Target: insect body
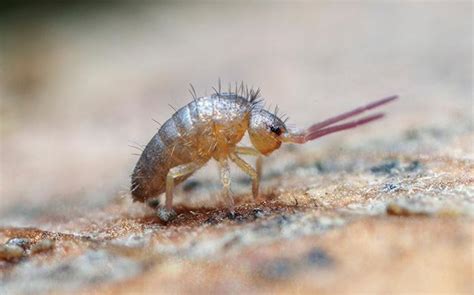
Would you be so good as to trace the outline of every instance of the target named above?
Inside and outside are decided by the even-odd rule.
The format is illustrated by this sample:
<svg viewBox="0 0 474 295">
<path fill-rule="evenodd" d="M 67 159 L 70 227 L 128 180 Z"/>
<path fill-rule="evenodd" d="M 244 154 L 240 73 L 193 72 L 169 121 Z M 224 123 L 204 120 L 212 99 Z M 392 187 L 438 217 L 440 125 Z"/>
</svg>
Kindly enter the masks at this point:
<svg viewBox="0 0 474 295">
<path fill-rule="evenodd" d="M 259 91 L 247 90 L 242 86 L 239 91 L 223 93 L 219 90 L 211 96 L 196 98 L 188 104 L 175 112 L 170 119 L 166 121 L 146 146 L 137 163 L 132 175 L 132 196 L 134 200 L 144 202 L 165 192 L 166 196 L 165 206 L 158 209 L 158 216 L 164 221 L 170 221 L 175 215 L 172 205 L 174 187 L 190 176 L 212 158 L 218 161 L 221 181 L 223 185 L 223 194 L 230 211 L 233 212 L 233 201 L 230 191 L 229 159 L 252 178 L 252 191 L 254 199 L 258 197 L 261 163 L 261 155 L 267 155 L 279 148 L 282 142 L 301 144 L 327 134 L 351 128 L 381 118 L 384 114 L 377 114 L 344 124 L 334 125 L 335 123 L 386 103 L 396 98 L 395 96 L 380 100 L 366 106 L 313 125 L 305 130 L 290 130 L 277 115 L 262 108 Z M 254 148 L 237 146 L 246 131 L 249 135 Z M 257 164 L 255 169 L 238 155 L 243 154 L 257 156 Z"/>
</svg>

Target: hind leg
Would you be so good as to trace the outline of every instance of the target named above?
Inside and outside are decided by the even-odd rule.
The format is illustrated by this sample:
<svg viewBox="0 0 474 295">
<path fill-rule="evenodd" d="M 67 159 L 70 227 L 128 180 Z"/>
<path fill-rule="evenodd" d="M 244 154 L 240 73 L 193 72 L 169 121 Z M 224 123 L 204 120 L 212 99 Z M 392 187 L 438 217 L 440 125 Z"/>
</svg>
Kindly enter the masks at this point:
<svg viewBox="0 0 474 295">
<path fill-rule="evenodd" d="M 165 206 L 158 209 L 158 216 L 162 221 L 167 222 L 175 218 L 177 213 L 172 209 L 172 207 L 174 184 L 176 178 L 184 176 L 191 174 L 201 167 L 198 163 L 190 163 L 177 166 L 170 169 L 167 175 L 166 182 L 166 197 Z"/>
</svg>

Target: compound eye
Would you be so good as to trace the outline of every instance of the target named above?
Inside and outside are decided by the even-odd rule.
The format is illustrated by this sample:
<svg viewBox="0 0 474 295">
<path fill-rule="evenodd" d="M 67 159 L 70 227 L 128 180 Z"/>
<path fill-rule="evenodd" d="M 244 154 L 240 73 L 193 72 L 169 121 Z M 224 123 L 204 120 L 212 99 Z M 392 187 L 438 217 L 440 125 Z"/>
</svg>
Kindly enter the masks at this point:
<svg viewBox="0 0 474 295">
<path fill-rule="evenodd" d="M 280 134 L 281 136 L 282 131 L 280 127 L 270 126 L 270 131 L 274 133 L 279 136 Z"/>
</svg>

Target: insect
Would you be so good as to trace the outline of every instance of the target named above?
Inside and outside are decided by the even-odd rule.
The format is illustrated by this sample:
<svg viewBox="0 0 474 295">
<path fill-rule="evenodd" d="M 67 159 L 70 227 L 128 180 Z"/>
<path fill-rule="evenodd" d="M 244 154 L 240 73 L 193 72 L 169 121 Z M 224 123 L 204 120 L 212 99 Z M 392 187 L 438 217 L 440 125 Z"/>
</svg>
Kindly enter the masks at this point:
<svg viewBox="0 0 474 295">
<path fill-rule="evenodd" d="M 315 124 L 303 130 L 289 128 L 282 118 L 264 108 L 259 90 L 249 89 L 242 84 L 234 89 L 223 92 L 219 83 L 218 89 L 210 96 L 198 97 L 191 85 L 192 101 L 175 112 L 162 126 L 145 147 L 134 169 L 131 179 L 131 192 L 134 201 L 146 202 L 165 192 L 165 205 L 157 207 L 157 213 L 160 219 L 165 222 L 172 220 L 176 215 L 172 205 L 174 187 L 185 180 L 212 158 L 217 161 L 220 171 L 220 178 L 223 186 L 222 195 L 230 212 L 233 213 L 234 203 L 230 191 L 230 180 L 229 159 L 252 178 L 252 192 L 254 200 L 258 197 L 261 172 L 262 156 L 266 156 L 279 148 L 282 143 L 290 143 L 301 144 L 332 133 L 353 128 L 384 117 L 383 113 L 366 116 L 356 120 L 336 125 L 336 123 L 387 103 L 396 99 L 398 96 L 391 96 L 371 103 Z M 244 147 L 238 145 L 247 131 L 253 147 Z M 255 169 L 239 155 L 249 155 L 257 157 Z"/>
</svg>

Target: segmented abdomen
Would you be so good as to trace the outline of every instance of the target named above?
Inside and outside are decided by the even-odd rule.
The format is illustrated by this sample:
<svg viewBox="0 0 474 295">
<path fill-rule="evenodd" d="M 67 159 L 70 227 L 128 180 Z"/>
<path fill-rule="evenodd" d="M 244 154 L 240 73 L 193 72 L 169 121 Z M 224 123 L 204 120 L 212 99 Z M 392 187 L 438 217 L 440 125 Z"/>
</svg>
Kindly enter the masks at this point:
<svg viewBox="0 0 474 295">
<path fill-rule="evenodd" d="M 245 117 L 248 111 L 246 99 L 206 97 L 191 102 L 174 113 L 172 117 L 166 121 L 146 146 L 133 172 L 131 188 L 133 199 L 142 202 L 149 198 L 157 196 L 165 191 L 167 174 L 171 168 L 191 162 L 198 162 L 203 164 L 211 158 L 216 147 L 217 141 L 215 132 L 216 124 L 221 125 L 228 124 L 225 133 L 238 133 L 232 141 L 240 140 L 245 130 L 239 131 L 234 128 L 235 120 L 246 121 Z M 191 175 L 175 179 L 175 185 L 181 182 Z M 239 127 L 242 122 L 237 122 Z M 226 114 L 230 111 L 232 115 Z"/>
</svg>

